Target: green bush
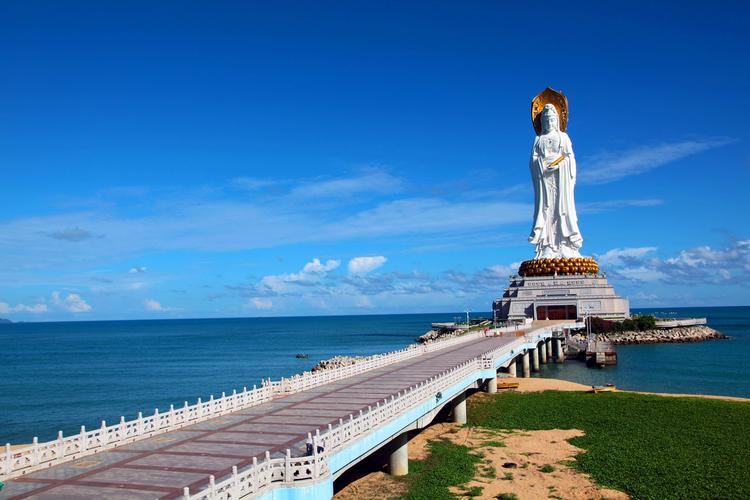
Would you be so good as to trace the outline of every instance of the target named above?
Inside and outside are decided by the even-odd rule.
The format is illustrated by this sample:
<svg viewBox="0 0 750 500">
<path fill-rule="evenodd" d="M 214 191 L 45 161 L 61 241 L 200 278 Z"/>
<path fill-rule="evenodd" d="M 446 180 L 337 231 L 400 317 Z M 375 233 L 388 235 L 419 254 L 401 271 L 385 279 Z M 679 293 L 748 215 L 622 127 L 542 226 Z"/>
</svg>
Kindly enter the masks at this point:
<svg viewBox="0 0 750 500">
<path fill-rule="evenodd" d="M 586 320 L 590 322 L 591 332 L 598 334 L 602 334 L 623 332 L 636 331 L 643 331 L 655 328 L 656 322 L 656 318 L 651 315 L 634 316 L 634 317 L 620 321 L 615 321 L 607 320 L 597 317 L 591 317 Z"/>
</svg>

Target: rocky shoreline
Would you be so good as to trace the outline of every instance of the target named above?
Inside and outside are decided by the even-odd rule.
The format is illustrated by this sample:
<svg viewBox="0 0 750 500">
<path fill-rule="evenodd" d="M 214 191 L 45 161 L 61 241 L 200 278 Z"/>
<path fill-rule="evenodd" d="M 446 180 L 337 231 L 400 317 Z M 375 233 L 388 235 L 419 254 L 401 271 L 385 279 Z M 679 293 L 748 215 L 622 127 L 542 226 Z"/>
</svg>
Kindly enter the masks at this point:
<svg viewBox="0 0 750 500">
<path fill-rule="evenodd" d="M 457 332 L 431 330 L 426 333 L 416 338 L 416 342 L 422 344 L 444 339 L 458 336 Z"/>
<path fill-rule="evenodd" d="M 728 338 L 727 336 L 707 326 L 691 326 L 666 329 L 654 329 L 642 331 L 616 332 L 596 335 L 596 341 L 607 342 L 617 345 L 638 344 L 671 343 L 689 343 Z"/>
<path fill-rule="evenodd" d="M 365 359 L 365 357 L 359 356 L 334 356 L 334 357 L 320 361 L 312 368 L 312 372 L 334 369 L 355 364 L 356 363 Z"/>
</svg>

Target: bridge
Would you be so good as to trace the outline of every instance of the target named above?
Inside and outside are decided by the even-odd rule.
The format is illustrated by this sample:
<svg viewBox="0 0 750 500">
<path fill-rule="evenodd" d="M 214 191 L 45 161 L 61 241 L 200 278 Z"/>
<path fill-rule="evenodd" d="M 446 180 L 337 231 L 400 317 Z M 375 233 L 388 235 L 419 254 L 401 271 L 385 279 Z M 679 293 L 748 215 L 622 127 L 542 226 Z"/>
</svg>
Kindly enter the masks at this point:
<svg viewBox="0 0 750 500">
<path fill-rule="evenodd" d="M 466 392 L 475 389 L 497 392 L 497 370 L 504 369 L 514 377 L 519 370 L 525 377 L 551 359 L 563 361 L 562 331 L 581 328 L 582 323 L 549 321 L 484 331 L 373 356 L 349 366 L 263 382 L 260 386 L 221 396 L 146 416 L 139 412 L 137 419 L 107 424 L 69 436 L 42 443 L 35 438 L 30 446 L 6 448 L 0 459 L 0 479 L 6 482 L 0 498 L 35 498 L 180 499 L 191 500 L 254 498 L 277 499 L 330 498 L 333 494 L 333 481 L 349 468 L 386 446 L 392 475 L 408 474 L 408 435 L 430 424 L 443 408 L 449 407 L 454 422 L 466 423 Z"/>
</svg>

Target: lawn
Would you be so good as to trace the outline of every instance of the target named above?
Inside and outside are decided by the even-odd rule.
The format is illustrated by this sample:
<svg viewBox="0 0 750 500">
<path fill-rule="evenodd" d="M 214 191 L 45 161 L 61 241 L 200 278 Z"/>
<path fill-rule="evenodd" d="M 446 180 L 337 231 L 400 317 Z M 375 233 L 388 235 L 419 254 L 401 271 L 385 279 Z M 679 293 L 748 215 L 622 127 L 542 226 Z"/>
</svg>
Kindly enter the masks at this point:
<svg viewBox="0 0 750 500">
<path fill-rule="evenodd" d="M 469 398 L 469 425 L 503 429 L 541 430 L 546 429 L 582 429 L 586 435 L 571 440 L 572 444 L 585 450 L 574 463 L 574 467 L 589 474 L 601 485 L 623 491 L 638 499 L 697 498 L 750 499 L 750 403 L 693 398 L 679 398 L 621 393 L 598 394 L 549 391 L 538 393 L 507 393 L 491 397 Z"/>
<path fill-rule="evenodd" d="M 428 447 L 431 454 L 424 460 L 409 460 L 410 474 L 402 478 L 407 482 L 408 492 L 403 498 L 411 500 L 439 500 L 456 498 L 449 492 L 448 487 L 461 485 L 471 480 L 475 474 L 475 465 L 482 459 L 468 452 L 472 451 L 468 447 L 454 444 L 443 440 L 430 441 Z"/>
</svg>

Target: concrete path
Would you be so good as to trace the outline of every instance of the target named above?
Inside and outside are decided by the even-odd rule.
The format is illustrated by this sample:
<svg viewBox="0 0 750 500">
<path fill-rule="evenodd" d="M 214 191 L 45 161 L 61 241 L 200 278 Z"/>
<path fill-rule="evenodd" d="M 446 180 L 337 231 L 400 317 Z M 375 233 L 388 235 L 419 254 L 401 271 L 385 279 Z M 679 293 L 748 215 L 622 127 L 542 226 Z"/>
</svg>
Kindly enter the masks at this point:
<svg viewBox="0 0 750 500">
<path fill-rule="evenodd" d="M 268 450 L 272 457 L 281 457 L 289 447 L 293 456 L 304 456 L 307 433 L 326 429 L 329 423 L 336 425 L 338 421 L 394 394 L 494 348 L 516 342 L 517 337 L 495 337 L 450 347 L 303 392 L 279 398 L 264 404 L 73 461 L 55 466 L 7 482 L 0 498 L 69 499 L 89 498 L 116 499 L 130 499 L 179 498 L 185 486 L 195 493 L 208 484 L 209 475 L 214 475 L 217 482 L 231 473 L 232 467 L 247 468 L 255 456 L 261 461 Z"/>
</svg>

